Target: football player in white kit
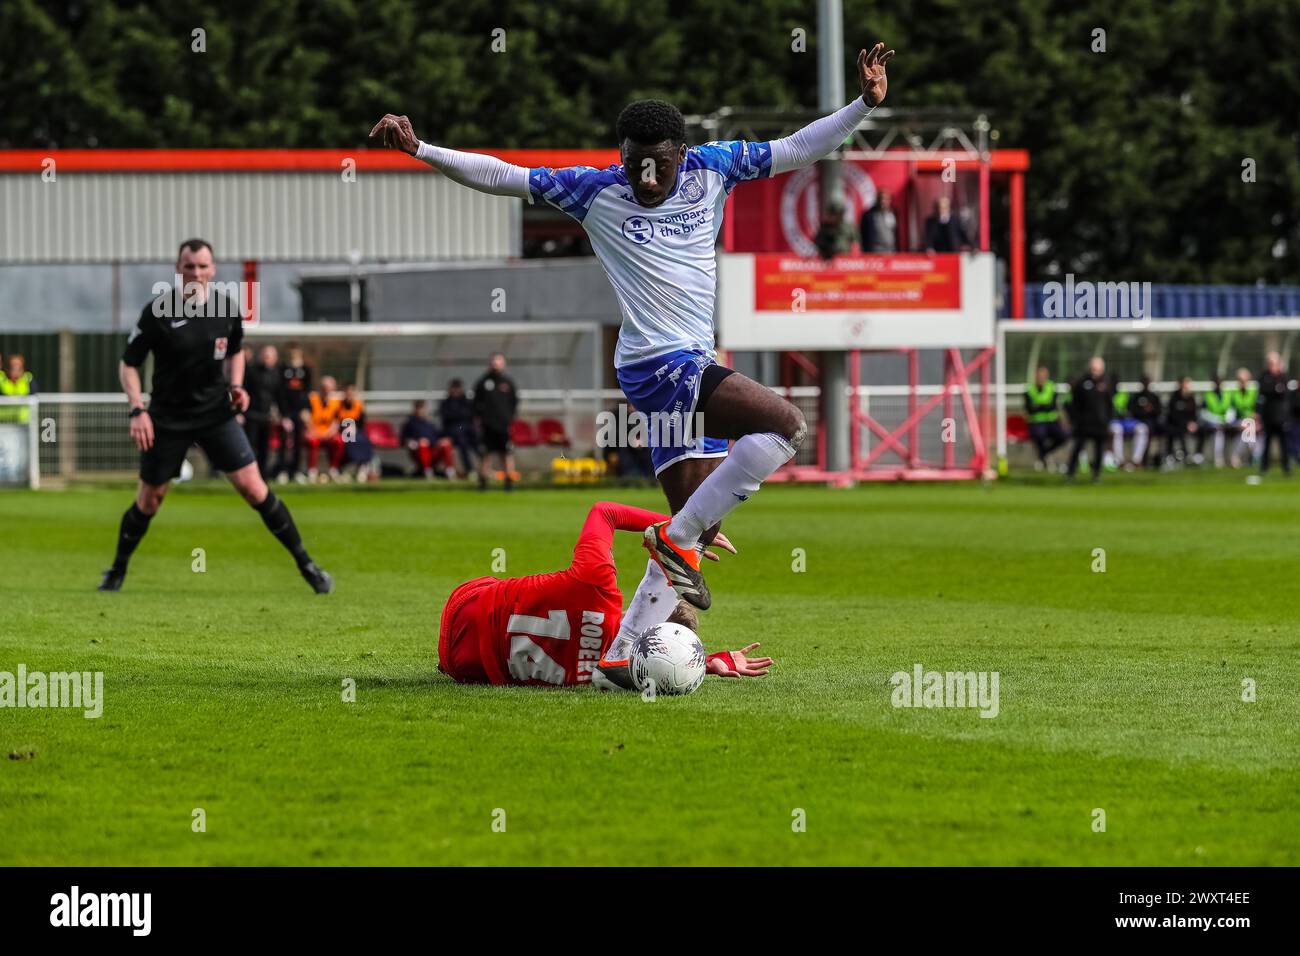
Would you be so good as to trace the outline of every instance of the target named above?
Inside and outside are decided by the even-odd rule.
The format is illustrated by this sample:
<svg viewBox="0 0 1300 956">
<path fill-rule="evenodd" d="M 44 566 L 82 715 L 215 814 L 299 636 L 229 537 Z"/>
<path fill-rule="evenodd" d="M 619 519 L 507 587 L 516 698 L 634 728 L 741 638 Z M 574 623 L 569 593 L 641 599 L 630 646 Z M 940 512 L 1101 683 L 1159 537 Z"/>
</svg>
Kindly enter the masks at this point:
<svg viewBox="0 0 1300 956">
<path fill-rule="evenodd" d="M 674 518 L 646 529 L 646 545 L 653 557 L 622 622 L 618 645 L 666 619 L 676 605 L 674 593 L 703 610 L 712 602 L 700 570 L 699 550 L 713 538 L 723 517 L 757 491 L 761 483 L 796 454 L 808 431 L 801 411 L 766 387 L 716 363 L 713 318 L 716 287 L 716 242 L 727 196 L 737 184 L 811 165 L 836 149 L 886 95 L 886 63 L 895 53 L 879 43 L 856 58 L 861 94 L 848 105 L 786 137 L 767 142 L 731 141 L 686 147 L 684 120 L 675 106 L 653 99 L 627 105 L 616 122 L 622 165 L 559 169 L 517 167 L 487 155 L 457 151 L 419 141 L 407 116 L 385 115 L 369 136 L 419 158 L 458 183 L 488 193 L 548 203 L 581 222 L 616 294 L 623 315 L 615 359 L 617 377 L 630 404 L 644 414 L 678 415 L 684 426 L 651 448 L 655 471 Z M 690 434 L 697 413 L 701 413 L 706 436 Z M 606 657 L 617 658 L 617 646 Z"/>
</svg>

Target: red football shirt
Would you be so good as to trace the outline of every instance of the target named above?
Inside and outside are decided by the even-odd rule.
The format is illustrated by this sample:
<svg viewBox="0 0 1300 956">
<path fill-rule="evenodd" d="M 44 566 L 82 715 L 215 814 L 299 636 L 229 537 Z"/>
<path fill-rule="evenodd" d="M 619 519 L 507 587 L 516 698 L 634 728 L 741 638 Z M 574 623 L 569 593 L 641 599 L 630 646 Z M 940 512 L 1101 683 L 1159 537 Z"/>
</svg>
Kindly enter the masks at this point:
<svg viewBox="0 0 1300 956">
<path fill-rule="evenodd" d="M 622 617 L 622 602 L 612 550 L 614 530 L 640 532 L 669 516 L 611 502 L 598 502 L 590 510 L 575 548 L 572 565 L 564 571 L 502 580 L 488 585 L 476 596 L 480 650 L 484 669 L 493 684 L 586 685 L 603 653 L 617 635 Z"/>
</svg>

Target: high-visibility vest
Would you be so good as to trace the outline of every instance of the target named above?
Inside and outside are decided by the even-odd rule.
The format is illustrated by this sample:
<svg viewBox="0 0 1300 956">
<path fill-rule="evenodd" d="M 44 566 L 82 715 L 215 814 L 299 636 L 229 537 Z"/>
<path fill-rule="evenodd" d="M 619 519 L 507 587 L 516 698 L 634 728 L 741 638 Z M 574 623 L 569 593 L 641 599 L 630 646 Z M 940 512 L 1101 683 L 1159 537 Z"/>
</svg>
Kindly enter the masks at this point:
<svg viewBox="0 0 1300 956">
<path fill-rule="evenodd" d="M 1130 397 L 1128 393 L 1124 392 L 1117 392 L 1113 398 L 1113 407 L 1114 411 L 1118 417 L 1127 417 L 1128 406 Z"/>
<path fill-rule="evenodd" d="M 1227 393 L 1233 405 L 1241 417 L 1253 416 L 1255 414 L 1258 395 L 1258 386 L 1252 383 L 1244 389 L 1238 388 Z"/>
<path fill-rule="evenodd" d="M 1204 397 L 1205 410 L 1211 415 L 1223 419 L 1232 406 L 1232 399 L 1230 393 L 1212 390 L 1206 393 Z"/>
<path fill-rule="evenodd" d="M 1059 415 L 1056 406 L 1056 384 L 1049 379 L 1041 387 L 1031 383 L 1026 386 L 1026 392 L 1030 401 L 1031 409 L 1028 415 L 1028 422 L 1032 424 L 1058 421 Z"/>
<path fill-rule="evenodd" d="M 8 397 L 20 397 L 29 395 L 31 391 L 31 383 L 33 376 L 31 372 L 26 372 L 16 381 L 9 379 L 7 375 L 0 374 L 0 395 Z M 0 421 L 24 423 L 29 421 L 29 406 L 0 406 Z"/>
<path fill-rule="evenodd" d="M 332 398 L 322 401 L 318 393 L 314 392 L 309 395 L 310 416 L 313 427 L 317 434 L 324 435 L 337 418 L 341 400 Z"/>
</svg>

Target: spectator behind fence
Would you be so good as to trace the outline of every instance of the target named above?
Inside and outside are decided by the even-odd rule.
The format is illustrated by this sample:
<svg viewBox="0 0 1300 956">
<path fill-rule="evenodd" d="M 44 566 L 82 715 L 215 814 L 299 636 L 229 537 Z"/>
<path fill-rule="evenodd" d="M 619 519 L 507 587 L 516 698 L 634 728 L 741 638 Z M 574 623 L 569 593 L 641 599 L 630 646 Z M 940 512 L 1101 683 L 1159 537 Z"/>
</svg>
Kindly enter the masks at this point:
<svg viewBox="0 0 1300 956">
<path fill-rule="evenodd" d="M 1292 460 L 1300 459 L 1300 389 L 1293 389 L 1291 393 L 1291 420 L 1288 432 Z"/>
<path fill-rule="evenodd" d="M 1047 455 L 1067 442 L 1067 436 L 1059 421 L 1056 393 L 1056 383 L 1051 380 L 1049 370 L 1043 365 L 1036 369 L 1034 382 L 1026 385 L 1025 398 L 1026 420 L 1031 438 L 1038 454 L 1036 469 L 1041 470 L 1047 468 Z"/>
<path fill-rule="evenodd" d="M 1170 397 L 1165 422 L 1166 435 L 1165 460 L 1167 465 L 1185 462 L 1188 458 L 1187 436 L 1198 431 L 1197 419 L 1198 415 L 1197 404 L 1190 377 L 1184 375 L 1179 382 L 1179 389 Z"/>
<path fill-rule="evenodd" d="M 1112 416 L 1108 427 L 1112 441 L 1112 447 L 1107 456 L 1106 466 L 1112 470 L 1122 466 L 1126 470 L 1132 471 L 1139 458 L 1139 445 L 1144 453 L 1148 430 L 1134 416 L 1130 407 L 1133 396 L 1120 390 L 1117 374 L 1113 373 L 1109 378 L 1112 397 Z M 1124 452 L 1124 440 L 1125 436 L 1133 436 L 1133 459 L 1126 462 Z"/>
<path fill-rule="evenodd" d="M 814 244 L 822 258 L 828 260 L 836 256 L 851 252 L 856 238 L 853 227 L 845 215 L 845 208 L 843 202 L 834 199 L 828 206 L 824 212 L 814 239 Z"/>
<path fill-rule="evenodd" d="M 292 344 L 287 348 L 288 356 L 286 363 L 281 367 L 277 403 L 281 433 L 281 450 L 275 469 L 279 483 L 285 483 L 291 479 L 301 482 L 307 481 L 302 469 L 305 444 L 304 416 L 309 410 L 309 396 L 312 385 L 312 372 L 305 362 L 302 348 Z"/>
<path fill-rule="evenodd" d="M 441 403 L 439 409 L 439 418 L 442 428 L 442 436 L 451 442 L 461 455 L 463 475 L 470 476 L 475 472 L 475 452 L 478 442 L 477 434 L 474 423 L 474 407 L 466 395 L 463 383 L 460 379 L 454 379 L 449 382 L 447 395 Z"/>
<path fill-rule="evenodd" d="M 244 428 L 255 454 L 260 473 L 266 481 L 269 477 L 269 451 L 271 432 L 276 423 L 277 395 L 281 379 L 278 351 L 273 345 L 263 347 L 256 363 L 251 360 L 251 349 L 246 349 L 246 367 L 245 386 L 250 398 L 250 404 L 243 417 Z"/>
<path fill-rule="evenodd" d="M 1290 451 L 1287 434 L 1291 412 L 1291 396 L 1289 392 L 1289 377 L 1281 362 L 1280 353 L 1271 350 L 1266 357 L 1264 370 L 1257 379 L 1259 392 L 1258 401 L 1259 423 L 1263 433 L 1261 437 L 1263 446 L 1260 462 L 1260 474 L 1266 474 L 1271 464 L 1271 449 L 1274 442 L 1278 445 L 1284 474 L 1291 475 Z"/>
<path fill-rule="evenodd" d="M 892 205 L 892 193 L 888 190 L 881 190 L 878 194 L 876 204 L 862 214 L 859 225 L 860 237 L 860 248 L 863 253 L 892 253 L 897 251 L 897 218 Z"/>
<path fill-rule="evenodd" d="M 346 383 L 338 410 L 339 432 L 343 448 L 343 458 L 339 477 L 349 482 L 355 474 L 356 480 L 363 482 L 370 480 L 374 455 L 374 448 L 365 426 L 366 420 L 365 405 L 355 383 Z"/>
<path fill-rule="evenodd" d="M 1204 460 L 1204 449 L 1207 439 L 1213 438 L 1213 459 L 1215 468 L 1223 468 L 1225 464 L 1225 449 L 1227 434 L 1231 431 L 1236 414 L 1228 391 L 1224 390 L 1221 378 L 1217 374 L 1212 381 L 1212 387 L 1202 398 L 1199 420 L 1200 427 L 1198 431 L 1196 459 L 1198 464 Z"/>
<path fill-rule="evenodd" d="M 1072 388 L 1070 412 L 1073 440 L 1067 473 L 1067 481 L 1072 481 L 1077 470 L 1079 457 L 1085 442 L 1092 445 L 1091 468 L 1094 482 L 1099 482 L 1103 463 L 1104 445 L 1108 434 L 1112 405 L 1110 386 L 1105 377 L 1105 362 L 1100 356 L 1094 356 L 1090 360 L 1087 373 L 1076 382 Z"/>
<path fill-rule="evenodd" d="M 1253 382 L 1250 371 L 1243 367 L 1236 372 L 1236 388 L 1228 393 L 1236 419 L 1234 426 L 1236 437 L 1230 457 L 1230 466 L 1235 469 L 1241 467 L 1241 454 L 1244 449 L 1248 450 L 1252 460 L 1256 457 L 1259 446 L 1257 438 L 1258 424 L 1256 408 L 1258 400 L 1258 386 Z"/>
<path fill-rule="evenodd" d="M 952 212 L 950 197 L 942 196 L 935 203 L 934 212 L 925 222 L 925 248 L 927 252 L 950 253 L 969 250 L 971 243 L 959 216 Z"/>
<path fill-rule="evenodd" d="M 308 409 L 302 416 L 308 460 L 308 481 L 318 481 L 318 464 L 321 447 L 326 449 L 329 479 L 337 479 L 343 455 L 343 443 L 341 438 L 339 413 L 341 404 L 337 391 L 337 381 L 331 376 L 322 376 L 320 389 L 309 394 Z"/>
<path fill-rule="evenodd" d="M 415 474 L 422 474 L 426 479 L 441 474 L 446 477 L 454 477 L 453 458 L 450 439 L 440 434 L 438 427 L 427 415 L 427 401 L 417 400 L 413 403 L 410 416 L 406 419 L 401 428 L 399 439 L 408 452 L 415 466 Z"/>
<path fill-rule="evenodd" d="M 1144 374 L 1140 379 L 1141 389 L 1131 398 L 1130 411 L 1137 423 L 1133 451 L 1133 462 L 1140 467 L 1147 467 L 1148 452 L 1153 439 L 1164 434 L 1161 422 L 1163 407 L 1162 399 L 1151 387 L 1151 378 Z"/>
<path fill-rule="evenodd" d="M 24 356 L 15 352 L 9 356 L 5 365 L 5 374 L 0 377 L 0 396 L 12 398 L 24 398 L 37 395 L 38 391 L 32 373 L 26 370 Z M 0 409 L 0 421 L 6 422 L 27 423 L 30 417 L 30 408 L 26 405 L 2 405 Z"/>
<path fill-rule="evenodd" d="M 473 392 L 473 408 L 480 425 L 483 454 L 480 464 L 479 483 L 480 490 L 487 490 L 490 459 L 495 455 L 501 462 L 504 475 L 504 485 L 506 492 L 512 489 L 514 474 L 514 459 L 510 433 L 517 412 L 518 396 L 515 383 L 506 373 L 506 360 L 503 353 L 497 352 L 491 356 L 489 368 L 475 384 Z"/>
</svg>

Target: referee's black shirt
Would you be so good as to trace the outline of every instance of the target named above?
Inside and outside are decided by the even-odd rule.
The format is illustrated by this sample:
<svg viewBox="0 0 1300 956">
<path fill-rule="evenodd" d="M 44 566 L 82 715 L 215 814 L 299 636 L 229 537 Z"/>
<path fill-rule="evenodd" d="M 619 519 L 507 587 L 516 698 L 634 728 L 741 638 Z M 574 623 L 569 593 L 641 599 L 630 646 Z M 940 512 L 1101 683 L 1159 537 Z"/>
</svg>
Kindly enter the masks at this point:
<svg viewBox="0 0 1300 956">
<path fill-rule="evenodd" d="M 150 351 L 155 355 L 149 413 L 156 427 L 172 430 L 195 430 L 211 427 L 234 416 L 228 396 L 229 382 L 225 370 L 225 359 L 238 353 L 242 345 L 242 320 L 237 305 L 217 291 L 210 293 L 205 303 L 185 305 L 173 290 L 147 304 L 129 338 L 122 357 L 124 363 L 139 369 Z"/>
</svg>

